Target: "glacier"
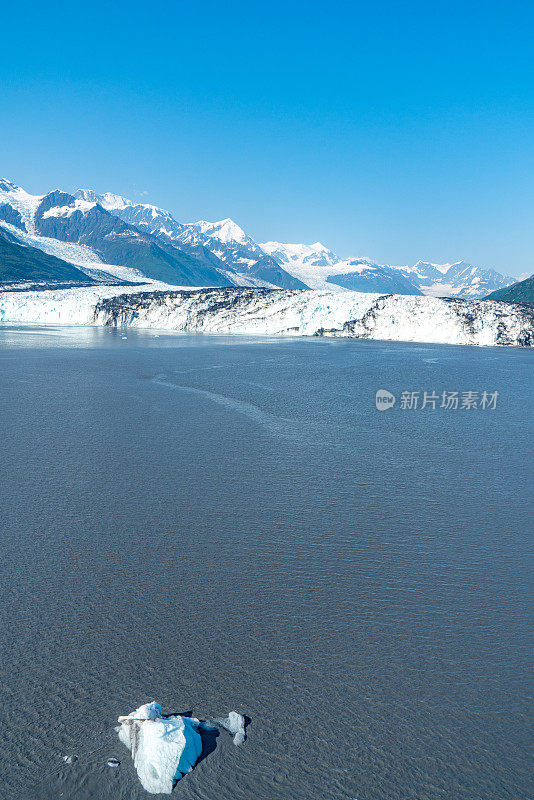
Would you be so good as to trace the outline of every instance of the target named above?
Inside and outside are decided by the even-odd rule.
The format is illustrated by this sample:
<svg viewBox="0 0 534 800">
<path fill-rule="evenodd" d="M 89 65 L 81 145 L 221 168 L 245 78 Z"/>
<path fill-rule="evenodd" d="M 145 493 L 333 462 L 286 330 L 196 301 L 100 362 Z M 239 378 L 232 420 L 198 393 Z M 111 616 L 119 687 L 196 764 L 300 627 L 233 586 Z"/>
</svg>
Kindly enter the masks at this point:
<svg viewBox="0 0 534 800">
<path fill-rule="evenodd" d="M 342 292 L 351 291 L 458 297 L 473 299 L 485 297 L 493 291 L 512 284 L 514 280 L 493 270 L 460 261 L 442 264 L 419 260 L 415 265 L 387 265 L 365 257 L 342 257 L 318 241 L 310 245 L 268 241 L 260 244 L 229 217 L 218 221 L 177 222 L 170 212 L 151 204 L 138 203 L 109 192 L 100 194 L 90 189 L 80 189 L 73 195 L 56 189 L 43 196 L 30 194 L 9 180 L 0 179 L 0 227 L 5 227 L 18 239 L 74 263 L 99 280 L 106 274 L 139 281 L 139 263 L 152 278 L 170 281 L 178 265 L 178 274 L 171 282 L 217 286 L 228 284 L 240 286 L 294 289 L 306 288 Z M 192 258 L 204 279 L 183 273 L 183 267 L 192 264 L 184 256 Z M 161 262 L 166 260 L 160 248 L 176 258 L 171 273 Z M 159 265 L 156 269 L 146 245 L 158 248 Z M 112 222 L 110 216 L 122 221 L 122 225 Z M 116 266 L 105 269 L 108 260 Z"/>
<path fill-rule="evenodd" d="M 270 241 L 258 243 L 230 218 L 214 222 L 200 221 L 185 223 L 177 222 L 169 212 L 154 205 L 137 203 L 110 193 L 100 195 L 92 190 L 80 189 L 75 196 L 81 200 L 98 203 L 104 208 L 129 223 L 180 248 L 204 247 L 223 264 L 225 272 L 234 285 L 251 285 L 272 286 L 272 274 L 250 275 L 251 268 L 266 255 L 286 273 L 308 288 L 335 291 L 353 290 L 370 292 L 459 297 L 473 299 L 485 297 L 492 291 L 513 283 L 513 278 L 502 275 L 494 270 L 472 265 L 464 261 L 438 264 L 419 260 L 414 266 L 381 264 L 367 257 L 341 257 L 320 242 L 310 244 Z M 275 288 L 303 288 L 296 284 L 275 282 Z"/>
<path fill-rule="evenodd" d="M 0 323 L 14 323 L 116 326 L 199 333 L 290 336 L 324 336 L 397 341 L 489 346 L 500 345 L 531 346 L 534 342 L 534 310 L 531 306 L 486 300 L 469 300 L 407 295 L 388 295 L 350 291 L 334 292 L 323 290 L 290 290 L 238 287 L 206 288 L 158 288 L 146 284 L 133 287 L 103 286 L 36 291 L 0 291 Z"/>
<path fill-rule="evenodd" d="M 254 335 L 277 335 L 332 336 L 366 339 L 472 345 L 531 345 L 534 341 L 533 319 L 534 311 L 531 307 L 484 301 L 433 298 L 428 296 L 384 295 L 348 291 L 343 293 L 315 290 L 281 290 L 233 288 L 124 294 L 102 300 L 95 308 L 94 320 L 96 324 L 170 329 L 175 331 Z"/>
<path fill-rule="evenodd" d="M 160 705 L 156 702 L 149 702 L 127 715 L 118 717 L 119 726 L 118 731 L 119 739 L 130 750 L 135 767 L 142 786 L 147 792 L 155 794 L 170 794 L 176 781 L 192 770 L 202 751 L 202 742 L 199 732 L 199 719 L 178 715 L 164 717 Z"/>
<path fill-rule="evenodd" d="M 361 291 L 374 291 L 442 297 L 459 297 L 473 299 L 485 297 L 496 287 L 502 288 L 513 283 L 513 278 L 502 275 L 494 270 L 472 265 L 464 261 L 442 264 L 419 261 L 414 266 L 381 264 L 367 257 L 342 258 L 319 242 L 309 245 L 284 243 L 270 241 L 261 244 L 262 249 L 281 264 L 285 270 L 305 283 L 309 288 L 342 291 L 346 288 Z"/>
</svg>

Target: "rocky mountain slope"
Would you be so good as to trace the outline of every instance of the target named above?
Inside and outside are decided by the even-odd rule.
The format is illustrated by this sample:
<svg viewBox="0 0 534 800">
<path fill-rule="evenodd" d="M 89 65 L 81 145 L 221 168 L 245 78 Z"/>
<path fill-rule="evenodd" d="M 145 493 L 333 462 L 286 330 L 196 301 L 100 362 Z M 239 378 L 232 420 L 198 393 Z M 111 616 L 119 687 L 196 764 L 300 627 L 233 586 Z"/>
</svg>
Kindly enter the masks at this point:
<svg viewBox="0 0 534 800">
<path fill-rule="evenodd" d="M 37 236 L 85 246 L 99 256 L 101 261 L 138 270 L 148 278 L 175 285 L 196 286 L 218 286 L 231 285 L 229 279 L 215 268 L 202 264 L 190 256 L 173 247 L 164 246 L 149 234 L 145 234 L 112 214 L 96 202 L 77 198 L 65 192 L 57 190 L 40 197 L 29 195 L 20 188 L 3 180 L 0 184 L 0 220 L 9 226 L 15 237 L 18 230 Z"/>
<path fill-rule="evenodd" d="M 228 277 L 230 283 L 241 285 L 267 285 L 283 288 L 307 288 L 304 284 L 286 271 L 231 219 L 226 219 L 213 223 L 202 221 L 184 224 L 177 222 L 169 212 L 152 205 L 136 204 L 122 197 L 110 194 L 100 195 L 91 190 L 79 190 L 75 196 L 81 200 L 96 202 L 113 214 L 142 231 L 147 232 L 165 245 L 174 247 L 196 259 L 206 266 L 215 268 Z"/>
<path fill-rule="evenodd" d="M 22 244 L 8 231 L 0 229 L 0 285 L 25 285 L 38 284 L 53 285 L 92 284 L 95 280 L 71 264 L 56 257 L 47 254 L 36 248 Z"/>
<path fill-rule="evenodd" d="M 515 283 L 508 287 L 494 292 L 489 295 L 487 299 L 506 302 L 525 302 L 534 303 L 534 274 L 528 278 L 522 281 Z"/>
<path fill-rule="evenodd" d="M 479 298 L 511 284 L 513 280 L 493 270 L 471 265 L 464 261 L 442 264 L 420 261 L 412 266 L 396 266 L 380 264 L 368 258 L 342 258 L 322 244 L 284 244 L 274 241 L 259 244 L 230 218 L 214 222 L 201 221 L 185 223 L 175 220 L 171 213 L 153 205 L 133 202 L 113 193 L 98 194 L 90 189 L 80 189 L 73 195 L 56 190 L 43 196 L 31 195 L 8 180 L 0 182 L 0 225 L 19 238 L 33 237 L 31 245 L 47 251 L 52 241 L 85 248 L 93 260 L 137 271 L 140 277 L 180 286 L 259 286 L 288 289 L 311 288 L 342 292 L 347 290 L 399 294 Z M 57 254 L 68 261 L 68 256 L 60 250 Z"/>
</svg>

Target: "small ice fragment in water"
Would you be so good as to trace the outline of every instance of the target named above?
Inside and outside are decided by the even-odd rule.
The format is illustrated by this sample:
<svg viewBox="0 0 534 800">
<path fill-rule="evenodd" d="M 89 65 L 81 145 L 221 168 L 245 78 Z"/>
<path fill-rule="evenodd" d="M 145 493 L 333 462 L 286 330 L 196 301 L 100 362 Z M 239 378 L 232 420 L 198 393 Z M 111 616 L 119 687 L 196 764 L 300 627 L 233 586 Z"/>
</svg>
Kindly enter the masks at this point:
<svg viewBox="0 0 534 800">
<path fill-rule="evenodd" d="M 213 720 L 214 723 L 222 727 L 234 736 L 233 740 L 235 745 L 240 745 L 246 740 L 245 725 L 245 720 L 243 716 L 232 710 L 226 718 L 217 718 Z"/>
<path fill-rule="evenodd" d="M 119 717 L 119 738 L 130 750 L 138 776 L 143 787 L 149 793 L 170 794 L 176 781 L 192 770 L 202 751 L 202 742 L 198 731 L 199 723 L 197 719 L 179 715 L 164 717 L 160 705 L 154 701 L 140 707 L 126 716 Z"/>
<path fill-rule="evenodd" d="M 64 755 L 63 757 L 63 761 L 67 764 L 72 764 L 78 759 L 78 755 Z"/>
<path fill-rule="evenodd" d="M 107 760 L 107 765 L 110 767 L 117 767 L 120 765 L 120 761 L 117 759 L 112 757 Z"/>
</svg>

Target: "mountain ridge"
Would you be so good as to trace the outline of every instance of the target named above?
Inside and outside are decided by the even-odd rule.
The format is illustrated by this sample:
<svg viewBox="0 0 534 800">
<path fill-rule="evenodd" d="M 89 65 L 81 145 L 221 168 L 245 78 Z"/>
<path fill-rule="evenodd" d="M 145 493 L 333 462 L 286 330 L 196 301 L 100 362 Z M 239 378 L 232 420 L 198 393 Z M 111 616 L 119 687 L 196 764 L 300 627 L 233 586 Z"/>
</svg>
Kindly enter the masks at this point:
<svg viewBox="0 0 534 800">
<path fill-rule="evenodd" d="M 0 229 L 0 283 L 4 284 L 28 282 L 43 284 L 96 284 L 95 280 L 70 263 L 51 255 L 46 254 L 38 249 L 18 242 L 16 238 L 6 230 Z"/>
<path fill-rule="evenodd" d="M 111 192 L 100 194 L 91 189 L 79 189 L 73 194 L 56 189 L 43 196 L 31 195 L 11 181 L 3 179 L 0 183 L 0 225 L 65 242 L 75 243 L 92 249 L 105 263 L 116 264 L 136 270 L 151 280 L 186 286 L 243 286 L 294 289 L 308 288 L 468 298 L 482 298 L 513 283 L 513 279 L 494 270 L 472 265 L 465 261 L 440 264 L 422 260 L 411 266 L 380 264 L 369 258 L 342 258 L 319 241 L 310 245 L 273 242 L 258 243 L 230 217 L 217 221 L 178 222 L 170 212 L 151 204 L 138 203 Z"/>
<path fill-rule="evenodd" d="M 521 281 L 516 282 L 510 286 L 493 292 L 484 299 L 506 302 L 519 302 L 534 303 L 534 275 L 531 276 Z"/>
<path fill-rule="evenodd" d="M 1 220 L 9 225 L 14 223 L 4 209 L 11 207 L 11 215 L 17 215 L 16 221 L 21 230 L 65 242 L 87 246 L 100 256 L 104 263 L 116 264 L 139 270 L 150 279 L 176 285 L 226 286 L 232 284 L 222 273 L 214 268 L 200 264 L 193 258 L 175 248 L 164 248 L 153 238 L 112 214 L 95 201 L 75 196 L 61 190 L 54 190 L 43 196 L 32 196 L 11 182 L 0 181 Z"/>
<path fill-rule="evenodd" d="M 278 262 L 270 258 L 254 240 L 250 237 L 230 217 L 214 223 L 201 220 L 194 223 L 181 223 L 175 220 L 171 213 L 154 205 L 135 203 L 118 195 L 98 195 L 94 190 L 80 189 L 75 194 L 80 199 L 97 199 L 112 213 L 140 230 L 147 231 L 159 241 L 172 246 L 210 266 L 226 274 L 229 282 L 236 284 L 277 286 L 281 288 L 309 288 L 304 283 L 285 271 Z"/>
</svg>

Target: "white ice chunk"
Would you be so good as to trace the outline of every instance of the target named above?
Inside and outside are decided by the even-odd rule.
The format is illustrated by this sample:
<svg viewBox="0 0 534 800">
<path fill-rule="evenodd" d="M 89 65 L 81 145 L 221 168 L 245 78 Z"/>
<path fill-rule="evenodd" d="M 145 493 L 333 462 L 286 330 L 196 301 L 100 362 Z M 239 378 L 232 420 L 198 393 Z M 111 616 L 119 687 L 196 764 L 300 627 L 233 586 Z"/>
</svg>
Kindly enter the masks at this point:
<svg viewBox="0 0 534 800">
<path fill-rule="evenodd" d="M 239 745 L 243 743 L 246 737 L 245 730 L 245 721 L 244 717 L 235 711 L 230 711 L 227 718 L 217 718 L 212 721 L 216 724 L 219 725 L 229 732 L 234 736 L 233 740 L 235 745 Z"/>
<path fill-rule="evenodd" d="M 198 729 L 199 723 L 197 719 L 177 715 L 164 718 L 160 705 L 154 701 L 140 707 L 128 715 L 117 718 L 120 724 L 118 731 L 119 738 L 130 750 L 142 787 L 149 793 L 171 794 L 175 781 L 192 770 L 202 751 L 202 744 Z"/>
</svg>

